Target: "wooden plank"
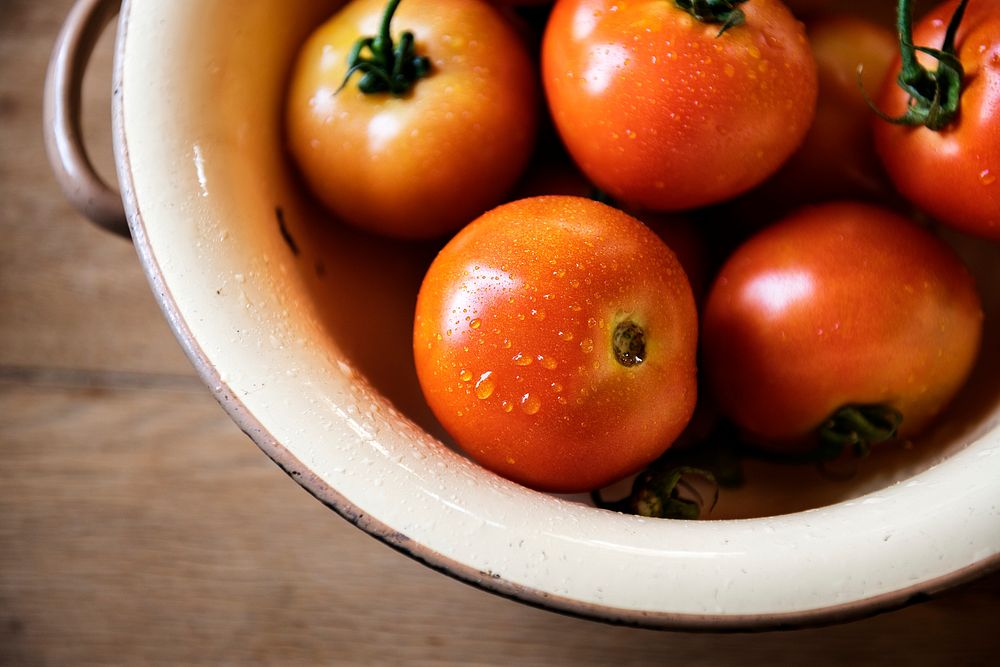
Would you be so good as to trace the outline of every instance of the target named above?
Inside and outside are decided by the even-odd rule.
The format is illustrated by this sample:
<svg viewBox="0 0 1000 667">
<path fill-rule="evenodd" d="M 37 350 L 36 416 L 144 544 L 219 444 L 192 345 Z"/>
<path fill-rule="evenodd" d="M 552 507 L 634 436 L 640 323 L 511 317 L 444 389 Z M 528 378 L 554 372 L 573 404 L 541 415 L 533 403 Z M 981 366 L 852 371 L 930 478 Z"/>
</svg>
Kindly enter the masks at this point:
<svg viewBox="0 0 1000 667">
<path fill-rule="evenodd" d="M 194 373 L 163 321 L 130 243 L 98 230 L 72 211 L 52 178 L 41 142 L 42 82 L 55 35 L 72 2 L 68 0 L 45 1 L 7 0 L 0 4 L 0 202 L 0 352 L 0 365 L 26 367 L 112 369 L 130 371 L 190 374 Z M 99 45 L 84 88 L 84 130 L 101 173 L 113 174 L 110 129 L 110 99 L 113 35 L 108 33 Z"/>
<path fill-rule="evenodd" d="M 720 636 L 657 632 L 608 626 L 530 608 L 465 586 L 407 559 L 340 520 L 290 481 L 241 434 L 196 380 L 153 302 L 130 245 L 90 227 L 67 207 L 52 180 L 40 145 L 41 82 L 51 43 L 72 0 L 2 0 L 0 8 L 0 284 L 0 664 L 412 664 L 623 665 L 677 662 L 687 665 L 776 664 L 992 664 L 1000 643 L 994 627 L 1000 611 L 1000 575 L 991 576 L 926 604 L 871 619 L 829 628 L 783 633 Z M 112 41 L 107 37 L 99 47 L 85 90 L 85 129 L 103 173 L 111 173 L 107 107 Z"/>
<path fill-rule="evenodd" d="M 195 386 L 135 387 L 86 386 L 81 378 L 49 379 L 0 383 L 0 429 L 4 464 L 0 472 L 0 664 L 168 663 L 377 664 L 393 663 L 634 664 L 681 660 L 688 665 L 712 665 L 728 658 L 751 664 L 854 663 L 874 664 L 889 654 L 916 664 L 983 664 L 998 645 L 994 630 L 1000 599 L 1000 576 L 995 576 L 930 603 L 843 626 L 787 633 L 719 636 L 659 632 L 608 626 L 529 608 L 461 584 L 405 558 L 336 517 L 289 480 L 241 434 L 206 392 Z"/>
</svg>

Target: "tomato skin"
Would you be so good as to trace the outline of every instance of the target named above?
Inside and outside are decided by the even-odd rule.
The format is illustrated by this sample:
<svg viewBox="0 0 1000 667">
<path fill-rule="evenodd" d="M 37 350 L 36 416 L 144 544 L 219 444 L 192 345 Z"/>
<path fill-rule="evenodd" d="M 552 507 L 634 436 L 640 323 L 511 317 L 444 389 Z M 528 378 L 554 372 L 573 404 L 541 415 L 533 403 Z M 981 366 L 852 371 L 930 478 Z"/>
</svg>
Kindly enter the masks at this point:
<svg viewBox="0 0 1000 667">
<path fill-rule="evenodd" d="M 617 200 L 636 207 L 657 210 L 682 210 L 725 200 L 752 188 L 774 172 L 798 146 L 812 119 L 816 95 L 816 69 L 802 26 L 777 0 L 759 0 L 741 5 L 747 21 L 718 37 L 720 25 L 700 23 L 669 1 L 647 0 L 625 4 L 606 0 L 559 0 L 552 11 L 543 42 L 543 81 L 553 119 L 571 155 L 590 180 Z"/>
<path fill-rule="evenodd" d="M 306 41 L 293 72 L 285 114 L 289 147 L 313 193 L 347 223 L 385 235 L 402 238 L 430 238 L 456 229 L 499 202 L 516 180 L 530 156 L 536 130 L 538 105 L 534 69 L 521 38 L 493 6 L 479 0 L 408 0 L 400 4 L 392 22 L 394 39 L 405 30 L 414 32 L 418 52 L 431 58 L 432 74 L 417 81 L 407 96 L 366 95 L 357 88 L 358 73 L 339 93 L 335 93 L 344 78 L 349 50 L 360 36 L 377 34 L 386 0 L 354 0 L 322 26 Z"/>
<path fill-rule="evenodd" d="M 875 141 L 877 150 L 892 180 L 901 194 L 935 218 L 964 231 L 993 239 L 1000 239 L 1000 89 L 1000 5 L 994 2 L 971 2 L 955 37 L 958 55 L 965 72 L 959 115 L 950 126 L 939 133 L 926 128 L 894 125 L 879 119 L 875 120 Z M 938 48 L 942 44 L 948 23 L 958 3 L 948 2 L 936 8 L 914 26 L 914 43 Z M 876 105 L 886 114 L 895 117 L 905 113 L 908 97 L 895 82 L 901 66 L 898 57 L 884 83 Z M 917 54 L 921 63 L 932 70 L 936 68 L 935 62 L 924 54 Z"/>
<path fill-rule="evenodd" d="M 711 253 L 708 243 L 695 222 L 682 214 L 625 209 L 626 213 L 634 217 L 646 225 L 664 241 L 677 257 L 686 274 L 696 300 L 700 304 L 711 278 Z M 525 178 L 516 190 L 517 198 L 548 195 L 563 195 L 594 198 L 595 189 L 567 158 L 549 158 L 534 162 L 529 167 Z"/>
<path fill-rule="evenodd" d="M 964 382 L 977 355 L 981 338 L 982 309 L 972 276 L 942 241 L 894 214 L 865 204 L 833 203 L 803 210 L 750 239 L 725 263 L 710 292 L 702 321 L 703 362 L 709 383 L 725 415 L 759 441 L 780 446 L 799 445 L 836 410 L 847 404 L 887 404 L 902 412 L 901 437 L 916 436 L 947 403 Z"/>
<path fill-rule="evenodd" d="M 689 285 L 674 254 L 642 224 L 621 211 L 584 198 L 556 196 L 524 199 L 495 208 L 466 227 L 443 249 L 430 268 L 419 293 L 414 330 L 414 354 L 421 387 L 435 415 L 465 452 L 484 466 L 512 480 L 540 490 L 572 493 L 598 488 L 641 469 L 664 451 L 684 428 L 696 403 L 696 365 L 697 317 Z M 646 331 L 646 359 L 629 368 L 617 362 L 611 342 L 613 328 L 628 318 Z"/>
</svg>

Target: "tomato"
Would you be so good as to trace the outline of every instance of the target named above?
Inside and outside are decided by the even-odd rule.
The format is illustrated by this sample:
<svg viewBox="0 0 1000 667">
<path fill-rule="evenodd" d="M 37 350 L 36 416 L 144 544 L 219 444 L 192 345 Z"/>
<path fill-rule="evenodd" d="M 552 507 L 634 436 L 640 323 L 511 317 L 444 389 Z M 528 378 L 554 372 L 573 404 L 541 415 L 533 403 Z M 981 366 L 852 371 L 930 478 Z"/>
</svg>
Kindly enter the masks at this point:
<svg viewBox="0 0 1000 667">
<path fill-rule="evenodd" d="M 691 417 L 696 398 L 695 369 L 697 318 L 690 287 L 674 254 L 645 225 L 616 209 L 585 198 L 555 196 L 523 199 L 496 208 L 473 222 L 446 245 L 429 269 L 419 293 L 414 328 L 414 353 L 419 380 L 427 401 L 440 422 L 469 456 L 498 474 L 536 489 L 572 493 L 598 488 L 643 468 L 669 447 Z"/>
<path fill-rule="evenodd" d="M 727 244 L 744 238 L 749 234 L 805 205 L 847 198 L 890 204 L 898 204 L 898 197 L 875 151 L 871 135 L 871 110 L 858 83 L 858 66 L 862 65 L 865 90 L 877 90 L 897 51 L 896 38 L 890 30 L 868 20 L 847 15 L 821 17 L 807 24 L 810 43 L 817 63 L 819 90 L 814 121 L 801 145 L 777 173 L 760 186 L 723 206 L 715 217 L 727 219 L 725 235 L 738 237 L 725 240 Z"/>
<path fill-rule="evenodd" d="M 982 327 L 982 308 L 972 277 L 951 250 L 938 239 L 895 214 L 861 203 L 834 203 L 804 210 L 751 238 L 726 262 L 709 294 L 703 318 L 703 361 L 708 381 L 723 413 L 754 438 L 780 447 L 798 445 L 840 408 L 848 405 L 887 406 L 902 414 L 899 436 L 914 437 L 941 411 L 965 380 L 978 353 Z"/>
<path fill-rule="evenodd" d="M 543 42 L 543 81 L 552 117 L 571 155 L 590 180 L 617 200 L 637 207 L 658 210 L 682 210 L 728 199 L 755 186 L 772 174 L 797 147 L 812 121 L 817 87 L 815 64 L 801 26 L 777 0 L 757 0 L 739 5 L 745 15 L 745 24 L 733 26 L 720 35 L 720 24 L 702 24 L 672 2 L 653 0 L 625 3 L 608 0 L 560 0 L 553 9 Z"/>
<path fill-rule="evenodd" d="M 520 38 L 494 7 L 480 0 L 407 0 L 401 3 L 391 23 L 395 42 L 403 31 L 412 31 L 418 52 L 431 60 L 430 75 L 417 80 L 408 93 L 396 96 L 388 93 L 365 94 L 358 88 L 359 72 L 337 93 L 346 73 L 348 55 L 357 38 L 378 33 L 386 0 L 355 0 L 316 30 L 303 47 L 292 76 L 287 103 L 286 123 L 290 150 L 314 194 L 346 222 L 385 235 L 404 238 L 433 237 L 454 230 L 496 204 L 516 181 L 531 154 L 537 122 L 537 86 L 532 63 Z"/>
<path fill-rule="evenodd" d="M 677 257 L 686 274 L 696 299 L 700 303 L 710 279 L 710 250 L 704 236 L 694 221 L 681 214 L 626 209 L 625 212 L 644 223 L 665 242 Z M 549 157 L 534 161 L 529 167 L 524 180 L 515 191 L 519 197 L 550 195 L 563 195 L 593 198 L 597 191 L 573 165 L 564 159 Z"/>
<path fill-rule="evenodd" d="M 808 25 L 808 35 L 818 67 L 819 89 L 815 120 L 800 147 L 771 183 L 770 196 L 796 206 L 824 199 L 865 196 L 879 198 L 892 191 L 874 149 L 871 137 L 871 111 L 859 86 L 858 67 L 862 67 L 862 84 L 865 90 L 877 91 L 897 52 L 896 37 L 891 30 L 867 20 L 844 15 L 819 19 Z"/>
<path fill-rule="evenodd" d="M 1000 238 L 1000 72 L 1000 4 L 994 2 L 971 2 L 956 34 L 957 56 L 965 68 L 958 117 L 940 132 L 920 126 L 900 126 L 877 120 L 875 128 L 876 147 L 893 181 L 901 194 L 934 217 L 961 230 L 994 239 Z M 942 46 L 946 29 L 957 3 L 949 2 L 936 8 L 914 27 L 914 44 L 938 48 Z M 886 114 L 895 117 L 905 113 L 909 97 L 894 81 L 901 68 L 898 58 L 877 99 L 877 105 Z M 937 63 L 921 52 L 916 58 L 932 71 Z"/>
</svg>

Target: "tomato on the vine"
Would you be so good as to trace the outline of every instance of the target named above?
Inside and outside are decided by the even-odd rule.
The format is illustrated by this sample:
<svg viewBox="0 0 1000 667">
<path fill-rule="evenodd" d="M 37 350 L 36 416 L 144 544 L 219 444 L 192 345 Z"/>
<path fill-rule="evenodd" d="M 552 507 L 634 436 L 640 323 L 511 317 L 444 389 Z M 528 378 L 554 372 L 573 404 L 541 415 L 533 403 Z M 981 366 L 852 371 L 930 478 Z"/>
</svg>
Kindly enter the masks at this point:
<svg viewBox="0 0 1000 667">
<path fill-rule="evenodd" d="M 475 460 L 505 477 L 539 490 L 575 492 L 598 488 L 643 468 L 666 450 L 688 422 L 696 400 L 695 357 L 698 320 L 690 287 L 675 256 L 646 226 L 615 208 L 584 198 L 555 196 L 524 199 L 495 208 L 466 227 L 442 250 L 429 269 L 418 296 L 413 345 L 419 380 L 430 407 L 457 444 Z"/>
<path fill-rule="evenodd" d="M 553 119 L 571 155 L 590 180 L 617 200 L 646 209 L 681 210 L 725 200 L 754 187 L 774 172 L 797 147 L 812 120 L 816 95 L 816 67 L 802 27 L 778 0 L 708 4 L 737 6 L 714 17 L 715 23 L 702 23 L 673 1 L 655 0 L 621 3 L 610 0 L 559 0 L 552 11 L 543 42 L 543 81 Z"/>
<path fill-rule="evenodd" d="M 962 86 L 956 112 L 939 128 L 894 124 L 876 119 L 875 138 L 877 150 L 899 192 L 935 218 L 964 231 L 994 239 L 1000 239 L 1000 65 L 1000 2 L 971 2 L 954 35 L 953 53 L 961 64 L 961 70 L 953 73 L 954 80 Z M 958 2 L 948 2 L 935 8 L 913 28 L 912 43 L 920 47 L 948 50 L 945 44 L 950 22 L 958 6 Z M 896 83 L 902 62 L 898 57 L 877 99 L 877 106 L 884 115 L 895 118 L 906 115 L 914 105 L 909 94 Z M 940 65 L 948 66 L 947 59 L 939 59 L 903 46 L 921 67 L 936 71 L 931 76 L 938 81 L 945 81 Z M 921 81 L 915 85 L 925 91 L 930 105 L 940 105 L 932 113 L 942 118 L 941 105 L 947 105 L 947 90 L 937 94 Z"/>
<path fill-rule="evenodd" d="M 843 417 L 856 431 L 863 436 L 866 419 L 877 429 L 887 412 L 901 418 L 898 435 L 911 438 L 925 428 L 963 384 L 974 363 L 980 343 L 983 313 L 973 278 L 954 253 L 939 239 L 895 214 L 865 204 L 835 203 L 802 210 L 751 238 L 725 263 L 707 299 L 702 328 L 703 361 L 709 384 L 725 415 L 759 442 L 790 449 L 812 441 L 809 435 Z"/>
<path fill-rule="evenodd" d="M 537 82 L 526 46 L 496 8 L 482 0 L 405 0 L 392 15 L 390 40 L 382 39 L 387 0 L 354 0 L 315 32 L 304 45 L 293 72 L 287 104 L 286 121 L 290 149 L 313 193 L 345 221 L 378 233 L 401 238 L 428 238 L 452 231 L 498 203 L 523 170 L 532 150 L 537 121 Z M 377 37 L 359 53 L 367 61 L 389 60 L 392 66 L 385 71 L 362 61 L 348 78 L 348 60 L 360 37 Z"/>
</svg>

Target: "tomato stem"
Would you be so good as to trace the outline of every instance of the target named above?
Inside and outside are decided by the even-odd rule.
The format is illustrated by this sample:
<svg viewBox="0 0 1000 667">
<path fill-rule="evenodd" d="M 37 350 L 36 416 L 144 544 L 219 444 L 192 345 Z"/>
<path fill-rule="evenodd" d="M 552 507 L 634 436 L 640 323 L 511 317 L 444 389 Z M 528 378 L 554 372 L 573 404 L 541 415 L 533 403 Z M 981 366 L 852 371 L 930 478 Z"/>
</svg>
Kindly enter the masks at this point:
<svg viewBox="0 0 1000 667">
<path fill-rule="evenodd" d="M 823 455 L 820 460 L 831 460 L 838 457 L 847 446 L 853 448 L 855 457 L 861 458 L 870 454 L 871 446 L 894 438 L 903 419 L 902 414 L 896 409 L 884 404 L 853 404 L 844 406 L 835 412 L 819 429 L 820 449 Z"/>
<path fill-rule="evenodd" d="M 898 0 L 897 11 L 897 27 L 902 67 L 896 83 L 910 96 L 906 112 L 899 117 L 890 117 L 876 107 L 868 100 L 869 105 L 883 120 L 895 124 L 926 127 L 935 131 L 941 131 L 954 120 L 959 111 L 964 69 L 958 57 L 955 42 L 957 31 L 964 15 L 968 0 L 961 0 L 951 18 L 941 47 L 937 49 L 914 45 L 912 30 L 912 4 L 910 0 Z M 918 62 L 917 52 L 928 54 L 937 60 L 937 68 L 932 72 Z"/>
<path fill-rule="evenodd" d="M 709 482 L 714 487 L 714 495 L 709 510 L 713 509 L 718 500 L 719 488 L 713 475 L 705 470 L 688 466 L 665 468 L 657 467 L 655 464 L 635 478 L 630 495 L 616 501 L 608 501 L 603 498 L 599 490 L 592 491 L 591 497 L 597 507 L 646 517 L 691 520 L 699 518 L 706 501 L 694 486 L 685 479 L 691 476 L 699 477 Z M 681 495 L 681 490 L 693 498 L 686 498 Z"/>
<path fill-rule="evenodd" d="M 748 0 L 674 0 L 675 5 L 700 21 L 706 23 L 719 23 L 723 24 L 716 37 L 720 36 L 732 27 L 742 25 L 745 21 L 745 13 L 737 7 Z"/>
<path fill-rule="evenodd" d="M 816 431 L 818 442 L 814 448 L 805 451 L 781 452 L 759 447 L 748 442 L 741 442 L 740 450 L 747 457 L 772 463 L 797 465 L 810 463 L 815 464 L 825 473 L 832 473 L 826 466 L 842 456 L 846 448 L 850 447 L 855 458 L 859 459 L 868 456 L 873 446 L 894 438 L 903 419 L 902 414 L 896 409 L 884 404 L 849 404 L 840 408 L 821 424 Z"/>
<path fill-rule="evenodd" d="M 378 35 L 359 38 L 353 46 L 347 60 L 348 70 L 337 92 L 343 89 L 355 72 L 363 73 L 358 85 L 364 94 L 389 93 L 395 96 L 402 96 L 410 90 L 418 79 L 428 76 L 432 70 L 429 58 L 416 54 L 415 39 L 411 31 L 401 33 L 398 44 L 394 44 L 390 32 L 392 19 L 401 0 L 390 0 L 383 15 Z M 369 55 L 364 55 L 366 49 Z"/>
</svg>

